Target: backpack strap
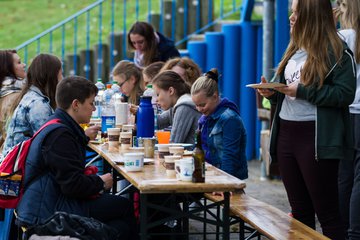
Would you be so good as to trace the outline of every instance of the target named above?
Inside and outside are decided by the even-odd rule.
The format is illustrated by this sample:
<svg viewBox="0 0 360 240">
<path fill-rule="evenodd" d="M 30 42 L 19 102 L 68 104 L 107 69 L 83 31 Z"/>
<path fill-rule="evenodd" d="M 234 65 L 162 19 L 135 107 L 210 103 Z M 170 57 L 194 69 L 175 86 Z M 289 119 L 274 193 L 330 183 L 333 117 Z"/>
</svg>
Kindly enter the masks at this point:
<svg viewBox="0 0 360 240">
<path fill-rule="evenodd" d="M 50 125 L 58 123 L 61 123 L 60 119 L 53 119 L 47 122 L 42 126 L 40 128 L 31 138 L 32 139 L 36 137 L 43 129 Z"/>
</svg>

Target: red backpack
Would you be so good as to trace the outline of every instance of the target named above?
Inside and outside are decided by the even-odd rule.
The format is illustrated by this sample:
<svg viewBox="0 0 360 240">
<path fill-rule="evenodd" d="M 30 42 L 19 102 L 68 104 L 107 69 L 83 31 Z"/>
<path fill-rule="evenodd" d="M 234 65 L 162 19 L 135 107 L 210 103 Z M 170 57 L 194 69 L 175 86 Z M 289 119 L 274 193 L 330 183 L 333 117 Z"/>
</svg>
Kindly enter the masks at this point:
<svg viewBox="0 0 360 240">
<path fill-rule="evenodd" d="M 23 194 L 23 182 L 25 171 L 25 165 L 28 153 L 32 142 L 35 137 L 44 129 L 48 126 L 51 125 L 60 123 L 60 119 L 53 119 L 44 124 L 31 138 L 26 140 L 19 143 L 8 152 L 1 163 L 0 168 L 0 208 L 16 208 L 17 205 Z M 55 127 L 52 128 L 55 129 Z"/>
</svg>

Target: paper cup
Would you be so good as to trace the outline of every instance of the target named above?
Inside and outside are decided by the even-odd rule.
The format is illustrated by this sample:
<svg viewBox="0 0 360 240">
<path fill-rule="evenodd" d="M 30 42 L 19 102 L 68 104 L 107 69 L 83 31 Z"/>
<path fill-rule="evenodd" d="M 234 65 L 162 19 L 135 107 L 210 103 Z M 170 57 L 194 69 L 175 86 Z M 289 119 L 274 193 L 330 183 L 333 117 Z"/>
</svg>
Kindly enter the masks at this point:
<svg viewBox="0 0 360 240">
<path fill-rule="evenodd" d="M 181 157 L 179 156 L 175 156 L 167 155 L 169 156 L 165 156 L 165 160 L 163 164 L 163 165 L 166 169 L 166 175 L 171 178 L 175 178 L 176 177 L 175 166 L 175 161 L 177 161 L 181 159 Z"/>
<path fill-rule="evenodd" d="M 132 132 L 121 132 L 120 134 L 121 150 L 128 150 L 132 145 Z"/>
<path fill-rule="evenodd" d="M 115 102 L 115 106 L 116 120 L 116 124 L 120 124 L 122 125 L 127 124 L 128 120 L 129 111 L 128 110 L 128 103 L 120 102 Z"/>
<path fill-rule="evenodd" d="M 178 176 L 179 180 L 184 181 L 188 181 L 188 182 L 192 181 L 192 175 L 194 170 L 194 166 L 192 158 L 182 158 L 184 159 L 177 160 L 175 163 L 175 169 L 176 173 Z"/>
<path fill-rule="evenodd" d="M 114 150 L 118 150 L 119 148 L 120 129 L 121 128 L 109 128 L 107 129 L 108 135 L 108 137 L 109 151 Z"/>
<path fill-rule="evenodd" d="M 184 153 L 184 147 L 180 146 L 171 146 L 170 148 L 169 146 L 169 151 L 170 155 L 173 155 L 182 157 Z"/>
</svg>

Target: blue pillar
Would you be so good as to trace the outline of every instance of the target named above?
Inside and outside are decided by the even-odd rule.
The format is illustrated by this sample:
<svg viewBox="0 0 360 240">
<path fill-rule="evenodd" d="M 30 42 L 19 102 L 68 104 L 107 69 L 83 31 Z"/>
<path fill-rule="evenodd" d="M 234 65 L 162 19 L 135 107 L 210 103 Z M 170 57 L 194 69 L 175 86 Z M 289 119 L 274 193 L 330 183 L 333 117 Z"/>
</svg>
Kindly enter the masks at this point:
<svg viewBox="0 0 360 240">
<path fill-rule="evenodd" d="M 224 35 L 224 53 L 223 58 L 224 56 L 223 69 L 223 96 L 228 98 L 236 103 L 239 103 L 240 69 L 240 49 L 241 41 L 240 37 L 241 33 L 241 28 L 239 24 L 231 24 L 222 26 L 222 31 Z"/>
<path fill-rule="evenodd" d="M 189 57 L 197 63 L 203 72 L 206 71 L 206 43 L 202 41 L 189 41 L 188 44 Z"/>
<path fill-rule="evenodd" d="M 245 21 L 241 23 L 241 31 L 242 35 L 241 44 L 240 86 L 240 99 L 239 103 L 240 107 L 240 114 L 243 120 L 247 133 L 247 144 L 246 153 L 249 160 L 254 158 L 255 154 L 255 136 L 256 114 L 256 100 L 254 90 L 245 86 L 248 84 L 253 83 L 256 77 L 256 57 L 257 55 L 256 51 L 257 43 L 256 38 L 257 34 L 255 26 L 250 22 Z"/>
<path fill-rule="evenodd" d="M 257 45 L 256 50 L 257 48 L 256 61 L 256 77 L 253 82 L 256 83 L 260 82 L 261 77 L 262 73 L 262 67 L 263 59 L 262 61 L 263 54 L 263 50 L 262 52 L 263 46 L 263 26 L 258 24 L 257 29 Z M 261 122 L 258 117 L 256 117 L 256 123 L 255 138 L 255 142 L 256 158 L 259 159 L 259 157 L 260 151 L 259 153 L 260 145 L 260 136 L 262 128 Z M 256 116 L 257 116 L 257 112 L 256 111 Z"/>
<path fill-rule="evenodd" d="M 210 70 L 212 68 L 217 68 L 218 71 L 221 76 L 223 73 L 223 61 L 224 39 L 224 35 L 223 33 L 215 32 L 207 32 L 205 35 L 205 40 L 207 47 L 207 52 L 206 57 L 207 55 L 206 64 L 206 71 Z M 220 93 L 222 93 L 223 85 L 224 81 L 220 81 L 219 86 Z"/>
<path fill-rule="evenodd" d="M 288 1 L 282 1 L 276 0 L 278 1 L 275 1 L 276 6 L 276 10 L 275 33 L 275 39 L 274 43 L 275 45 L 274 60 L 274 64 L 277 65 L 280 61 L 286 49 L 289 42 L 289 22 Z"/>
</svg>

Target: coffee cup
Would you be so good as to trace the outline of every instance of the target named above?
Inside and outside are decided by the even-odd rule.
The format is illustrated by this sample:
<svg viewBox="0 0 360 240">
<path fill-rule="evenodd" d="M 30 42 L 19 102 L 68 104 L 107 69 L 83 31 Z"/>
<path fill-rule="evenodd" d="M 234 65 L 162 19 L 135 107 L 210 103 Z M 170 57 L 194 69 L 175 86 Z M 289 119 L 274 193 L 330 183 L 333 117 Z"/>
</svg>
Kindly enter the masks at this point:
<svg viewBox="0 0 360 240">
<path fill-rule="evenodd" d="M 120 134 L 121 150 L 128 150 L 132 145 L 132 132 L 121 132 Z"/>
<path fill-rule="evenodd" d="M 192 181 L 192 176 L 194 169 L 193 159 L 191 158 L 185 158 L 175 161 L 175 171 L 178 179 L 182 181 L 188 181 L 188 182 Z"/>
<path fill-rule="evenodd" d="M 180 156 L 182 157 L 184 153 L 184 147 L 180 146 L 171 146 L 170 148 L 169 146 L 169 151 L 170 155 Z"/>
<path fill-rule="evenodd" d="M 108 128 L 107 130 L 108 134 L 108 138 L 109 150 L 110 151 L 118 150 L 119 148 L 120 129 L 121 128 Z"/>
<path fill-rule="evenodd" d="M 164 157 L 166 158 L 165 159 L 163 165 L 166 169 L 166 175 L 171 178 L 174 178 L 176 176 L 175 167 L 175 162 L 180 160 L 182 158 L 179 156 L 174 156 L 168 155 Z"/>
<path fill-rule="evenodd" d="M 159 144 L 157 145 L 158 149 L 158 156 L 160 161 L 163 161 L 164 160 L 164 156 L 169 155 L 170 155 L 169 151 L 169 147 L 172 145 L 168 144 Z"/>
<path fill-rule="evenodd" d="M 135 171 L 140 171 L 143 169 L 144 163 L 144 153 L 134 152 L 132 153 L 124 153 L 123 157 L 124 161 L 124 166 L 125 170 L 130 172 Z"/>
</svg>

